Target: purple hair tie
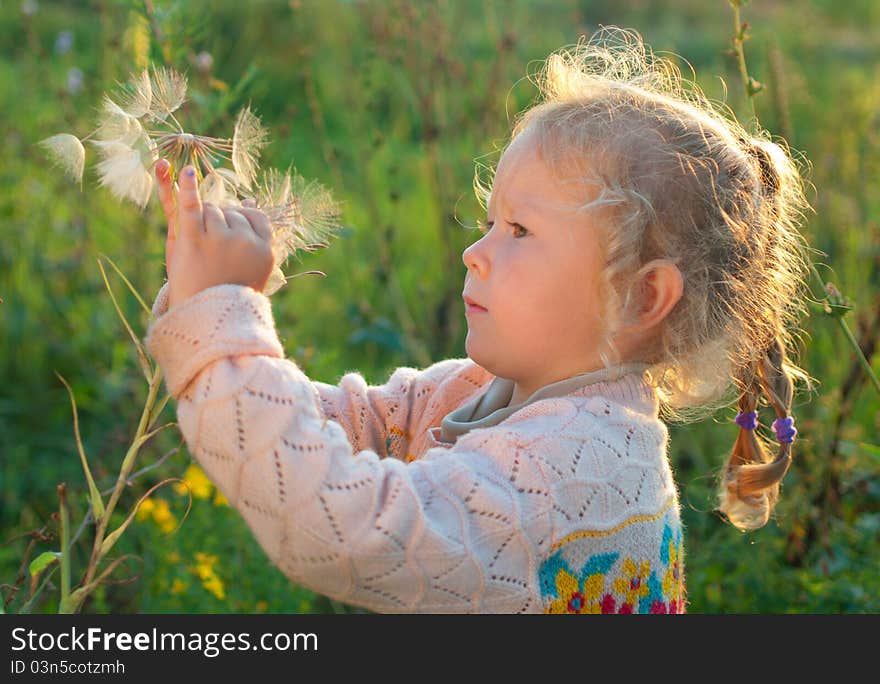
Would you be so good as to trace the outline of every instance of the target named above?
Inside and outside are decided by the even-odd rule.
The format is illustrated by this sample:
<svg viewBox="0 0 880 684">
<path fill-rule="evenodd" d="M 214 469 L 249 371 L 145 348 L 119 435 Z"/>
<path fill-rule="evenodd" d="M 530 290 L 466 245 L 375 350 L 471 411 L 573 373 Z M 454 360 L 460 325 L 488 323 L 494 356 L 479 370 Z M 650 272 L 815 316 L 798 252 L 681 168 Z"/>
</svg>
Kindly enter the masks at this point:
<svg viewBox="0 0 880 684">
<path fill-rule="evenodd" d="M 793 427 L 794 417 L 790 416 L 783 418 L 778 418 L 773 422 L 772 426 L 776 434 L 778 441 L 784 443 L 790 443 L 794 441 L 794 438 L 798 431 Z"/>
<path fill-rule="evenodd" d="M 734 421 L 742 428 L 748 430 L 754 430 L 757 426 L 757 413 L 753 411 L 744 413 L 739 411 Z"/>
</svg>

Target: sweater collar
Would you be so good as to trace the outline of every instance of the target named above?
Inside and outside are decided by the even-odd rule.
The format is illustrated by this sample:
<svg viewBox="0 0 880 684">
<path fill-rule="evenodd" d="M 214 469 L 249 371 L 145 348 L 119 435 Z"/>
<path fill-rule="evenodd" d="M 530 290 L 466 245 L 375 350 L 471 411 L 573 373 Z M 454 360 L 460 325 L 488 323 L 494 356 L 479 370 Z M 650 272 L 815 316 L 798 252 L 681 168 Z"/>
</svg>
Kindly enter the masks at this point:
<svg viewBox="0 0 880 684">
<path fill-rule="evenodd" d="M 643 363 L 626 363 L 578 375 L 546 385 L 535 392 L 523 402 L 509 407 L 515 385 L 512 380 L 496 377 L 491 381 L 486 390 L 444 417 L 439 429 L 434 429 L 437 440 L 443 443 L 453 443 L 462 435 L 474 429 L 497 425 L 524 407 L 542 399 L 571 395 L 578 396 L 600 395 L 645 413 L 656 415 L 658 406 L 655 393 L 642 376 L 651 365 Z"/>
</svg>

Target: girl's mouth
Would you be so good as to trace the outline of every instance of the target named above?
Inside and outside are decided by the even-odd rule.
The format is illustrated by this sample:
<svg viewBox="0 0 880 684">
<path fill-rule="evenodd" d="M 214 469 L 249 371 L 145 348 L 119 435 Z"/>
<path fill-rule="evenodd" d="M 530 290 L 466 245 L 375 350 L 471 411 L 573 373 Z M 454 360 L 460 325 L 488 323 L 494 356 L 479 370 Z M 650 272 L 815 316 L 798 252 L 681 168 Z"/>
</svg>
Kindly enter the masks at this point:
<svg viewBox="0 0 880 684">
<path fill-rule="evenodd" d="M 468 297 L 464 296 L 463 298 L 466 306 L 466 313 L 479 313 L 486 312 L 487 309 L 478 304 Z"/>
</svg>

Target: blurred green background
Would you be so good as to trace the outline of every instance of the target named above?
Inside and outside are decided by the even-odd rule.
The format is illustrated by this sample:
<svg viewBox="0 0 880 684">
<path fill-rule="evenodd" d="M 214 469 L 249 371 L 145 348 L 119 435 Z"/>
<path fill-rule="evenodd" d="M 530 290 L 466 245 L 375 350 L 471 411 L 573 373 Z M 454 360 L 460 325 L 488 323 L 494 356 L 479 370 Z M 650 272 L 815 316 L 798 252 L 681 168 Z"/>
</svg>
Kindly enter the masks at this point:
<svg viewBox="0 0 880 684">
<path fill-rule="evenodd" d="M 163 230 L 158 204 L 141 212 L 97 187 L 89 148 L 83 192 L 49 164 L 36 142 L 57 132 L 90 133 L 102 94 L 150 61 L 188 71 L 191 98 L 179 117 L 199 133 L 229 137 L 238 110 L 250 102 L 272 134 L 263 163 L 285 169 L 292 161 L 302 175 L 325 184 L 342 203 L 344 229 L 329 249 L 288 262 L 287 272 L 321 269 L 328 277 L 301 276 L 272 298 L 285 351 L 314 379 L 332 382 L 351 369 L 380 384 L 399 365 L 423 366 L 447 356 L 464 356 L 461 252 L 472 240 L 479 209 L 471 188 L 475 159 L 492 161 L 514 114 L 536 95 L 524 77 L 551 51 L 607 24 L 637 29 L 656 51 L 672 51 L 691 63 L 704 90 L 747 121 L 753 115 L 730 51 L 735 22 L 728 0 L 350 2 L 297 0 L 265 2 L 61 2 L 8 0 L 0 4 L 0 232 L 0 583 L 7 612 L 16 612 L 28 596 L 28 580 L 20 575 L 22 558 L 58 548 L 55 485 L 67 482 L 75 525 L 84 517 L 86 489 L 74 441 L 71 405 L 56 372 L 72 384 L 84 445 L 100 488 L 110 488 L 138 422 L 147 391 L 134 349 L 111 303 L 97 264 L 98 253 L 110 256 L 149 303 L 163 281 Z M 774 520 L 757 532 L 741 534 L 712 512 L 716 478 L 736 435 L 732 409 L 699 424 L 671 427 L 671 456 L 685 510 L 689 611 L 710 613 L 873 612 L 880 610 L 880 399 L 835 320 L 815 306 L 805 325 L 802 366 L 819 381 L 818 392 L 796 396 L 798 440 Z M 816 266 L 855 306 L 845 319 L 876 372 L 880 298 L 880 173 L 880 5 L 872 0 L 753 1 L 742 7 L 751 37 L 745 45 L 750 73 L 766 86 L 755 99 L 758 120 L 812 162 L 807 240 L 825 254 Z M 114 554 L 133 554 L 83 608 L 87 612 L 324 612 L 352 610 L 291 584 L 266 558 L 236 513 L 201 478 L 174 428 L 148 443 L 137 467 L 161 464 L 135 479 L 122 498 L 120 517 L 148 487 L 166 477 L 188 477 L 196 497 L 180 529 L 188 498 L 169 486 L 158 489 Z M 142 336 L 149 319 L 112 271 L 109 279 L 128 318 Z M 74 580 L 88 559 L 88 530 L 74 546 Z M 34 611 L 57 610 L 57 573 Z M 174 421 L 173 406 L 167 406 L 162 421 Z"/>
</svg>

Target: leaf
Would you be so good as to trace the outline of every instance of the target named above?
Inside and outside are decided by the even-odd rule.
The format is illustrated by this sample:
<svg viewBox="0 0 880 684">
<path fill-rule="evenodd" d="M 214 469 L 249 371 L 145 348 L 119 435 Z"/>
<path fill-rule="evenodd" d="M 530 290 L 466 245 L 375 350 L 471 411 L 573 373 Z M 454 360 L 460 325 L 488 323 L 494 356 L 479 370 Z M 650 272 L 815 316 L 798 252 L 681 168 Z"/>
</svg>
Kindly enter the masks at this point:
<svg viewBox="0 0 880 684">
<path fill-rule="evenodd" d="M 32 578 L 37 577 L 47 567 L 52 563 L 58 560 L 61 555 L 61 552 L 47 551 L 37 556 L 29 565 L 29 573 Z"/>
<path fill-rule="evenodd" d="M 29 566 L 30 582 L 30 597 L 32 600 L 38 590 L 37 584 L 40 574 L 49 566 L 62 558 L 62 552 L 56 552 L 48 551 L 41 554 L 31 562 Z"/>
<path fill-rule="evenodd" d="M 57 571 L 58 567 L 56 564 L 45 576 L 39 587 L 34 592 L 31 586 L 32 593 L 28 600 L 18 611 L 19 614 L 29 614 L 31 611 L 34 605 L 49 583 L 53 574 Z"/>
<path fill-rule="evenodd" d="M 102 253 L 100 256 L 108 261 L 127 286 L 132 293 L 137 299 L 144 310 L 148 315 L 152 314 L 151 308 L 146 304 L 140 295 L 121 270 L 108 256 Z"/>
<path fill-rule="evenodd" d="M 91 474 L 79 431 L 78 416 L 76 404 L 73 392 L 66 380 L 56 371 L 55 374 L 61 380 L 68 392 L 73 412 L 75 437 L 82 467 L 87 480 L 93 515 L 96 521 L 101 520 L 105 512 L 104 504 L 99 491 Z"/>
<path fill-rule="evenodd" d="M 133 520 L 141 504 L 158 488 L 172 482 L 186 482 L 179 478 L 169 478 L 158 483 L 149 489 L 137 502 L 133 507 L 126 518 L 117 529 L 105 538 L 100 551 L 102 557 L 107 554 Z M 185 517 L 188 513 L 192 504 L 192 496 L 190 492 L 189 500 Z"/>
<path fill-rule="evenodd" d="M 52 161 L 81 186 L 85 159 L 85 149 L 81 142 L 75 135 L 61 133 L 40 141 L 40 145 L 47 151 Z"/>
<path fill-rule="evenodd" d="M 167 393 L 165 395 L 158 403 L 154 408 L 147 424 L 152 424 L 161 413 L 164 408 L 170 399 L 171 395 Z"/>
<path fill-rule="evenodd" d="M 859 446 L 864 449 L 867 453 L 880 460 L 880 446 L 862 442 L 860 442 Z"/>
<path fill-rule="evenodd" d="M 116 299 L 108 280 L 102 263 L 99 257 L 98 264 L 106 287 L 116 310 L 125 327 L 135 344 L 141 369 L 147 381 L 150 382 L 153 374 L 153 372 L 148 360 L 146 353 L 140 340 L 131 328 Z"/>
</svg>

